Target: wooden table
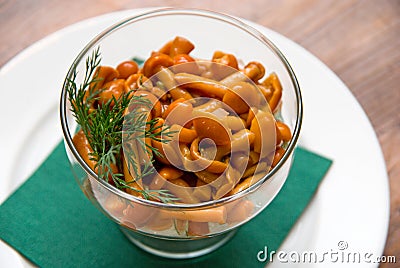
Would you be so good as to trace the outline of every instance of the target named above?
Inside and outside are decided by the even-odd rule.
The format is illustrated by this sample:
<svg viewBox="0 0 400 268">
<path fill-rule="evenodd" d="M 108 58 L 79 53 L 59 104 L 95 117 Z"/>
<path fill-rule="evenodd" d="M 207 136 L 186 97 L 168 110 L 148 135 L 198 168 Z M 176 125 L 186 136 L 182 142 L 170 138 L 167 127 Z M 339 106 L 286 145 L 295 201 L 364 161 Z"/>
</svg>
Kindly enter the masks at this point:
<svg viewBox="0 0 400 268">
<path fill-rule="evenodd" d="M 121 0 L 110 1 L 102 0 L 73 0 L 67 1 L 45 0 L 28 1 L 24 0 L 0 0 L 0 67 L 19 52 L 36 41 L 55 31 L 80 20 L 105 13 L 124 9 L 155 6 L 194 7 L 229 13 L 253 21 L 270 28 L 290 38 L 310 51 L 323 61 L 345 82 L 362 106 L 370 119 L 379 139 L 383 151 L 390 180 L 391 206 L 390 227 L 384 254 L 397 256 L 397 264 L 386 264 L 379 267 L 399 267 L 400 259 L 400 87 L 400 2 L 395 0 L 347 0 L 343 1 L 325 0 L 282 1 L 278 0 L 253 0 L 251 4 L 246 1 L 185 0 L 155 1 L 150 2 Z"/>
</svg>

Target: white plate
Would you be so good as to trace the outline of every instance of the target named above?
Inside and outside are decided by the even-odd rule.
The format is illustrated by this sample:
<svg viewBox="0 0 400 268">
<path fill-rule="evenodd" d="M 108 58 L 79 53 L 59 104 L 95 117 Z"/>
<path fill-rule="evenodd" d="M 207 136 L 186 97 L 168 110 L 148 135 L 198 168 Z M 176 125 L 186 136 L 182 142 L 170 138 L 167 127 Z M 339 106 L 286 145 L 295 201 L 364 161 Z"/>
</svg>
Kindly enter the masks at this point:
<svg viewBox="0 0 400 268">
<path fill-rule="evenodd" d="M 304 119 L 300 144 L 309 149 L 333 159 L 333 164 L 328 174 L 321 184 L 314 199 L 294 227 L 280 249 L 287 252 L 294 251 L 301 253 L 308 249 L 320 254 L 338 251 L 338 241 L 344 241 L 349 244 L 346 252 L 370 253 L 377 257 L 382 254 L 386 238 L 389 218 L 389 193 L 387 173 L 379 144 L 369 121 L 359 104 L 341 80 L 321 62 L 300 46 L 280 35 L 259 25 L 253 24 L 276 44 L 287 57 L 297 75 L 302 90 L 304 103 Z M 86 20 L 63 29 L 39 41 L 16 56 L 0 70 L 0 91 L 2 102 L 0 109 L 2 128 L 0 135 L 0 203 L 4 201 L 39 165 L 61 139 L 61 129 L 58 116 L 58 102 L 64 77 L 74 58 L 87 42 L 99 32 L 114 22 L 144 10 L 132 10 L 113 13 Z M 0 261 L 3 267 L 23 267 L 29 265 L 19 254 L 2 242 L 0 242 Z M 341 262 L 341 258 L 335 263 L 325 256 L 325 262 L 317 264 L 301 263 L 297 267 L 324 267 L 353 265 Z M 366 263 L 361 260 L 361 267 L 376 267 L 377 263 Z M 281 267 L 282 263 L 275 259 L 270 267 Z M 257 252 L 249 252 L 249 258 L 256 258 Z"/>
</svg>

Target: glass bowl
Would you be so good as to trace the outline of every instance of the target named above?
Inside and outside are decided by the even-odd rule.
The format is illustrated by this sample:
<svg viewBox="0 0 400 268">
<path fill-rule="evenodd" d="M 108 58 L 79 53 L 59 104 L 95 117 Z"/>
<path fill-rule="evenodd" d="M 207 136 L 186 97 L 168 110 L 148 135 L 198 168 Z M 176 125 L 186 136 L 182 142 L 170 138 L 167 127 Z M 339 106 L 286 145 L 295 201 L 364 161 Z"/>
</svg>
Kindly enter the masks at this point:
<svg viewBox="0 0 400 268">
<path fill-rule="evenodd" d="M 133 16 L 114 25 L 101 33 L 90 42 L 86 46 L 76 58 L 67 74 L 61 94 L 60 112 L 66 150 L 75 179 L 84 193 L 91 202 L 108 217 L 119 225 L 123 233 L 136 245 L 144 250 L 160 256 L 172 258 L 187 258 L 199 256 L 213 251 L 231 238 L 239 227 L 249 221 L 265 208 L 279 192 L 289 173 L 294 150 L 300 131 L 302 116 L 302 105 L 300 89 L 294 73 L 284 56 L 270 40 L 258 31 L 239 20 L 229 16 L 209 11 L 189 9 L 161 9 Z M 176 36 L 183 36 L 191 41 L 196 47 L 192 55 L 200 59 L 209 59 L 217 49 L 234 54 L 239 61 L 239 65 L 256 60 L 266 67 L 267 73 L 275 72 L 283 87 L 281 104 L 278 117 L 291 129 L 292 136 L 281 159 L 271 169 L 267 169 L 246 189 L 231 195 L 224 195 L 197 203 L 183 202 L 159 202 L 153 199 L 139 198 L 113 186 L 96 174 L 84 160 L 73 143 L 73 137 L 79 128 L 72 113 L 67 90 L 73 78 L 77 84 L 83 83 L 86 66 L 86 59 L 98 49 L 101 53 L 101 65 L 115 66 L 126 59 L 139 58 L 146 59 L 148 55 Z M 272 135 L 275 142 L 275 127 Z M 158 83 L 152 78 L 153 84 Z"/>
</svg>

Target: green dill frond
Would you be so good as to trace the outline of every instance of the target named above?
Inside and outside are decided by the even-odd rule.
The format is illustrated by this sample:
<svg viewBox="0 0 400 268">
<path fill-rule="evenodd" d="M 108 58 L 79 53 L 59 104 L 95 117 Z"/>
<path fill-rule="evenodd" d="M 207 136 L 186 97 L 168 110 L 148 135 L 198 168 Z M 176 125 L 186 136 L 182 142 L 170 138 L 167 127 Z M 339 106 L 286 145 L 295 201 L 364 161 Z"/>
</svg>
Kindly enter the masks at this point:
<svg viewBox="0 0 400 268">
<path fill-rule="evenodd" d="M 113 172 L 113 167 L 122 166 L 121 154 L 124 152 L 128 167 L 136 181 L 152 174 L 154 170 L 152 154 L 161 155 L 157 150 L 144 142 L 145 138 L 149 138 L 166 143 L 168 140 L 158 138 L 162 136 L 170 138 L 172 134 L 168 128 L 160 128 L 154 119 L 147 122 L 148 114 L 152 106 L 150 101 L 142 96 L 134 96 L 133 91 L 123 94 L 118 98 L 113 97 L 105 103 L 94 107 L 99 95 L 104 89 L 97 89 L 97 85 L 101 80 L 95 75 L 101 61 L 100 49 L 98 46 L 86 60 L 85 65 L 85 72 L 83 81 L 78 87 L 76 83 L 77 73 L 73 73 L 67 84 L 67 93 L 71 106 L 71 111 L 78 125 L 85 135 L 93 151 L 90 155 L 90 159 L 96 162 L 95 169 L 99 177 L 107 181 L 112 181 L 115 186 L 120 189 L 128 188 L 141 194 L 145 198 L 159 200 L 163 202 L 173 202 L 177 200 L 173 195 L 166 190 L 137 189 L 131 186 L 124 179 L 124 174 Z M 132 142 L 139 145 L 137 149 L 148 152 L 149 160 L 145 163 L 140 163 L 138 155 L 133 148 L 128 148 Z M 142 107 L 145 109 L 132 109 L 132 107 Z M 123 149 L 123 144 L 128 147 Z M 131 111 L 126 114 L 127 109 Z"/>
</svg>

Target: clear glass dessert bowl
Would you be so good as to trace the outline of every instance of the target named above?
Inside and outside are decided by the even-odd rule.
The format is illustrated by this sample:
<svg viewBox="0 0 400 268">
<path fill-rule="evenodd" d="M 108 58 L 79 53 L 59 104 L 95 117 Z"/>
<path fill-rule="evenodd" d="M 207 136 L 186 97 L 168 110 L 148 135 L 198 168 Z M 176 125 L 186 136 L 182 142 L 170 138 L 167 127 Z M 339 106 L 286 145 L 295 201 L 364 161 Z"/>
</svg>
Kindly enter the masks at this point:
<svg viewBox="0 0 400 268">
<path fill-rule="evenodd" d="M 216 249 L 231 238 L 237 229 L 264 210 L 279 192 L 288 175 L 302 121 L 302 105 L 300 89 L 294 73 L 287 60 L 274 44 L 258 31 L 239 20 L 229 16 L 204 10 L 176 9 L 161 9 L 130 17 L 105 30 L 87 44 L 74 61 L 67 74 L 61 94 L 60 113 L 65 146 L 75 179 L 86 196 L 101 211 L 120 226 L 123 233 L 137 246 L 156 255 L 172 258 L 188 258 L 203 255 Z M 112 89 L 118 83 L 122 83 L 129 103 L 120 114 L 112 114 L 122 101 Z M 100 113 L 96 109 L 109 109 L 103 114 L 104 123 L 119 128 L 111 134 L 96 124 Z M 135 81 L 127 86 L 130 67 L 121 63 L 128 60 L 132 65 L 132 59 L 136 60 Z M 120 144 L 114 151 L 110 149 L 110 139 L 119 135 Z M 100 154 L 98 148 L 102 141 L 112 154 Z M 111 69 L 115 77 L 110 77 L 101 66 L 120 66 Z M 116 94 L 107 101 L 102 99 L 108 91 Z M 98 127 L 95 129 L 81 125 L 87 123 Z M 147 98 L 147 102 L 142 102 L 140 97 Z"/>
</svg>

